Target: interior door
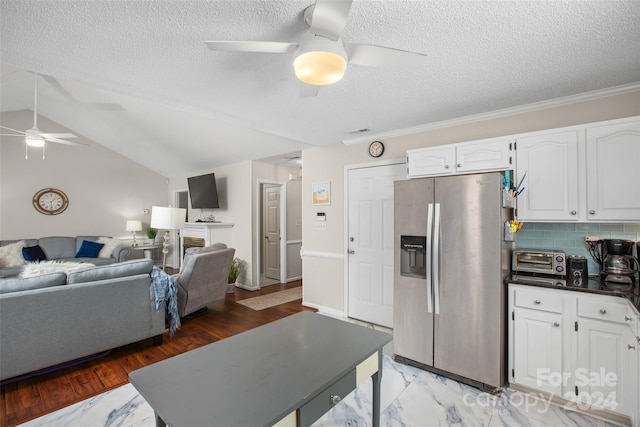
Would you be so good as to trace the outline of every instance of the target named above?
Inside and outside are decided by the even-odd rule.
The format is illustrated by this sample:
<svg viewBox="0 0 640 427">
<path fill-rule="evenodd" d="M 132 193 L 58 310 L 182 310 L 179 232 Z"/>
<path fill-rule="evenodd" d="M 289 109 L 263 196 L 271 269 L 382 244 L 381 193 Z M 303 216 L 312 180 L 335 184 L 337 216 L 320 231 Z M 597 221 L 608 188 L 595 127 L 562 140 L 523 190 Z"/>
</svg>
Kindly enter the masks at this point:
<svg viewBox="0 0 640 427">
<path fill-rule="evenodd" d="M 393 182 L 406 178 L 406 164 L 395 164 L 348 170 L 348 223 L 347 227 L 348 239 L 348 316 L 387 327 L 393 327 L 393 298 L 394 216 Z"/>
<path fill-rule="evenodd" d="M 280 280 L 280 193 L 281 185 L 263 185 L 263 225 L 264 243 L 263 247 L 264 259 L 264 276 L 271 279 Z"/>
</svg>

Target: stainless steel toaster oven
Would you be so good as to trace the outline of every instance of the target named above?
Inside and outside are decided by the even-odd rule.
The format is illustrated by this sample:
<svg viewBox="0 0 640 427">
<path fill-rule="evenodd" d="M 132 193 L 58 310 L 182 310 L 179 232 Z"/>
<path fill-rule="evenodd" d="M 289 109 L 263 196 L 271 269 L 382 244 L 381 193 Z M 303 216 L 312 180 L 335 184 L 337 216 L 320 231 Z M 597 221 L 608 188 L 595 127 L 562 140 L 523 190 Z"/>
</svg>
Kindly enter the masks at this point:
<svg viewBox="0 0 640 427">
<path fill-rule="evenodd" d="M 528 249 L 517 249 L 513 252 L 512 259 L 512 272 L 522 272 L 539 273 L 562 276 L 566 274 L 566 257 L 564 251 L 550 250 Z"/>
</svg>

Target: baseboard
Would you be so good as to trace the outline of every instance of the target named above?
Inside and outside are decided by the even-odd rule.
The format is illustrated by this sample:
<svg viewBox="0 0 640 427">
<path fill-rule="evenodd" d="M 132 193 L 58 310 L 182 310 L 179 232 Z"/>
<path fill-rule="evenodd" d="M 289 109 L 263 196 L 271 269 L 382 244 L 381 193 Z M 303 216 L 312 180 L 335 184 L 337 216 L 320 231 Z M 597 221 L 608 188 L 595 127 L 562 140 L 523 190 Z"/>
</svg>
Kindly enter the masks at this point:
<svg viewBox="0 0 640 427">
<path fill-rule="evenodd" d="M 334 309 L 320 305 L 315 304 L 303 301 L 301 305 L 312 308 L 317 309 L 320 313 L 335 317 L 346 318 L 344 311 Z"/>
<path fill-rule="evenodd" d="M 245 290 L 251 291 L 255 291 L 260 289 L 260 287 L 258 286 L 254 286 L 238 283 L 236 283 L 235 286 Z"/>
<path fill-rule="evenodd" d="M 304 277 L 302 276 L 294 276 L 296 277 L 291 277 L 287 278 L 287 283 L 292 282 L 298 280 L 300 280 Z"/>
</svg>

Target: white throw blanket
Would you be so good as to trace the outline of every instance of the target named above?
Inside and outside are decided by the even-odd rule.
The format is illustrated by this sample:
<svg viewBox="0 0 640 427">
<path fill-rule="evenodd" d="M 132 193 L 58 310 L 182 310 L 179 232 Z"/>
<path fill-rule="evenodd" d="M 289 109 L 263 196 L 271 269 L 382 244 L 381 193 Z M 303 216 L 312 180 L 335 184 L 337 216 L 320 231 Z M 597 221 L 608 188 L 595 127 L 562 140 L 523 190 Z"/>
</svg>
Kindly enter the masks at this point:
<svg viewBox="0 0 640 427">
<path fill-rule="evenodd" d="M 23 266 L 19 277 L 24 278 L 33 277 L 45 274 L 59 272 L 67 273 L 72 271 L 95 267 L 95 265 L 90 263 L 67 262 L 55 261 L 43 261 L 39 262 L 31 262 L 27 263 Z"/>
</svg>

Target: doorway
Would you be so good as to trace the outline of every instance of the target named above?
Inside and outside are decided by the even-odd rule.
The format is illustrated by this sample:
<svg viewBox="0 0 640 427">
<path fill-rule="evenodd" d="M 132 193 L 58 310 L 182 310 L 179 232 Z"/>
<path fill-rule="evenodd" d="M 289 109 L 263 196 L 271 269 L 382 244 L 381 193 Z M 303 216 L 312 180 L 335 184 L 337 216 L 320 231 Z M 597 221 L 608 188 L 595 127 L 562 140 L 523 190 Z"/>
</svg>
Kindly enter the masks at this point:
<svg viewBox="0 0 640 427">
<path fill-rule="evenodd" d="M 284 229 L 285 212 L 284 205 L 286 198 L 284 186 L 282 183 L 263 181 L 260 184 L 260 215 L 258 223 L 259 228 L 258 233 L 260 240 L 258 247 L 259 266 L 258 271 L 258 282 L 260 287 L 286 282 L 283 274 L 286 270 L 286 262 L 283 255 Z"/>
<path fill-rule="evenodd" d="M 172 237 L 171 244 L 173 249 L 171 257 L 171 267 L 175 269 L 180 269 L 182 257 L 181 256 L 182 251 L 180 230 L 177 230 L 172 233 Z M 179 189 L 173 191 L 173 207 L 182 208 L 186 209 L 186 215 L 185 222 L 189 222 L 188 199 L 188 189 Z"/>
<path fill-rule="evenodd" d="M 347 284 L 346 288 L 347 316 L 391 328 L 393 324 L 393 310 L 394 222 L 393 218 L 394 204 L 394 181 L 406 179 L 406 163 L 387 162 L 375 165 L 346 168 L 347 192 L 347 215 L 346 270 Z"/>
</svg>

